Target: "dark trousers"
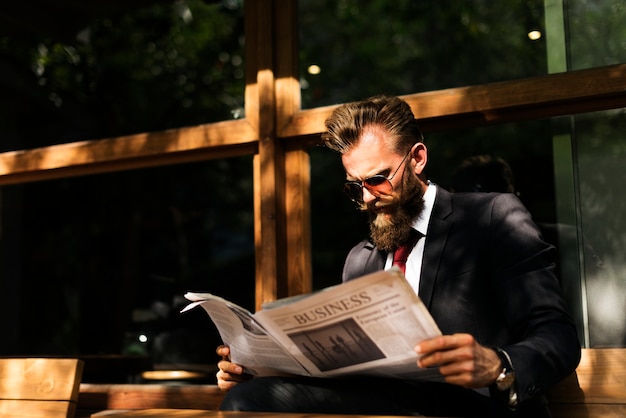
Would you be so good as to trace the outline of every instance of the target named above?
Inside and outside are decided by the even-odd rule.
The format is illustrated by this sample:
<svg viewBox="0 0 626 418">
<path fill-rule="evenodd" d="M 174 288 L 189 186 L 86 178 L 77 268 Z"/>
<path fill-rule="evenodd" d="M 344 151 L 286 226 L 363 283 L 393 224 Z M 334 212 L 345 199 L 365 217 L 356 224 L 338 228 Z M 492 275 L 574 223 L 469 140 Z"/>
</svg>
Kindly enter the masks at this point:
<svg viewBox="0 0 626 418">
<path fill-rule="evenodd" d="M 480 394 L 475 391 L 444 383 L 406 381 L 395 379 L 366 378 L 335 379 L 300 377 L 262 377 L 239 384 L 228 392 L 221 405 L 221 410 L 309 413 L 377 415 L 409 415 L 483 417 L 550 417 L 547 408 L 539 402 L 532 403 L 513 413 L 489 397 Z"/>
</svg>

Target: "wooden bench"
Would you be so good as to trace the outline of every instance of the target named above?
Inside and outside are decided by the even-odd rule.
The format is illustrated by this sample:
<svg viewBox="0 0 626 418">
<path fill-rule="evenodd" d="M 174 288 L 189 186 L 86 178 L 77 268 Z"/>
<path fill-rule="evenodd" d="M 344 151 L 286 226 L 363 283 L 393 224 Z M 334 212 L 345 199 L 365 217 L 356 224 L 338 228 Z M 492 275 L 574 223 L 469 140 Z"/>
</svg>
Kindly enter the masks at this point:
<svg viewBox="0 0 626 418">
<path fill-rule="evenodd" d="M 210 384 L 188 385 L 154 384 L 96 384 L 82 383 L 80 387 L 80 392 L 78 404 L 77 418 L 89 417 L 94 413 L 105 410 L 129 410 L 161 408 L 166 409 L 182 409 L 213 410 L 218 409 L 224 394 L 216 385 Z"/>
<path fill-rule="evenodd" d="M 626 348 L 596 348 L 594 349 L 583 349 L 580 363 L 575 373 L 557 385 L 548 395 L 550 405 L 554 418 L 619 418 L 626 417 Z"/>
<path fill-rule="evenodd" d="M 75 414 L 83 365 L 82 361 L 78 359 L 32 358 L 0 358 L 0 418 L 73 418 Z"/>
<path fill-rule="evenodd" d="M 581 362 L 575 373 L 555 387 L 548 395 L 550 405 L 554 418 L 626 418 L 626 347 L 617 349 L 583 349 Z M 91 413 L 109 409 L 139 409 L 162 408 L 208 410 L 217 409 L 224 394 L 214 385 L 116 385 L 81 384 L 80 391 L 78 417 L 89 417 Z"/>
</svg>

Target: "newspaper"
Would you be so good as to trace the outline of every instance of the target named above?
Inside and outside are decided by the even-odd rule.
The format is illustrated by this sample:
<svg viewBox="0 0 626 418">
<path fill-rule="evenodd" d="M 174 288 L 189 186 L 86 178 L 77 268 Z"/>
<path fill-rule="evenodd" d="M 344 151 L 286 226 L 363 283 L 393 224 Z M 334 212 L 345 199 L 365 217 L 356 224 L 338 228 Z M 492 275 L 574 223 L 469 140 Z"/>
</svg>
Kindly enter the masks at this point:
<svg viewBox="0 0 626 418">
<path fill-rule="evenodd" d="M 443 380 L 437 369 L 422 369 L 417 366 L 417 355 L 413 349 L 419 341 L 441 335 L 440 331 L 423 303 L 411 288 L 400 270 L 394 268 L 387 271 L 381 271 L 306 295 L 277 301 L 254 314 L 220 297 L 207 293 L 188 293 L 184 296 L 192 302 L 181 312 L 200 306 L 206 311 L 216 326 L 224 343 L 230 347 L 232 361 L 243 366 L 246 372 L 256 376 L 273 375 L 300 375 L 321 377 L 363 375 L 412 379 Z"/>
</svg>

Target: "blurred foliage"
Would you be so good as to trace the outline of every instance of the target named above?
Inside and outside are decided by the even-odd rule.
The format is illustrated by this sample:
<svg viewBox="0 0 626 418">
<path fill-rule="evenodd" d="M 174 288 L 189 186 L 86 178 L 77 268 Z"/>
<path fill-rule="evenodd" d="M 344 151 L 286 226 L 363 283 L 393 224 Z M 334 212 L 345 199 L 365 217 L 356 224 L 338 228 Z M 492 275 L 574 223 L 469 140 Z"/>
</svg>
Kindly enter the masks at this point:
<svg viewBox="0 0 626 418">
<path fill-rule="evenodd" d="M 608 65 L 626 62 L 626 4 L 621 0 L 578 0 L 568 2 L 567 15 L 569 40 L 568 44 L 571 58 L 570 68 L 574 70 Z"/>
<path fill-rule="evenodd" d="M 301 75 L 305 87 L 304 108 L 356 100 L 379 93 L 404 94 L 541 75 L 546 73 L 545 37 L 535 41 L 530 41 L 527 35 L 530 30 L 544 31 L 543 0 L 519 0 L 500 2 L 485 0 L 462 0 L 428 1 L 401 0 L 397 1 L 376 0 L 365 2 L 354 0 L 300 0 Z M 322 71 L 317 75 L 307 74 L 308 65 L 317 65 Z"/>
<path fill-rule="evenodd" d="M 24 83 L 20 91 L 12 93 L 12 99 L 29 101 L 3 113 L 6 125 L 17 119 L 19 136 L 12 146 L 23 149 L 77 140 L 100 138 L 200 124 L 243 116 L 244 79 L 243 28 L 243 6 L 238 2 L 228 1 L 208 3 L 201 0 L 189 0 L 156 4 L 126 13 L 100 17 L 85 27 L 71 40 L 48 37 L 40 39 L 5 37 L 0 41 L 0 55 L 5 66 L 15 67 Z M 7 143 L 2 140 L 1 148 L 7 150 Z M 32 124 L 33 119 L 40 119 L 40 123 Z M 36 96 L 34 109 L 32 95 Z"/>
</svg>

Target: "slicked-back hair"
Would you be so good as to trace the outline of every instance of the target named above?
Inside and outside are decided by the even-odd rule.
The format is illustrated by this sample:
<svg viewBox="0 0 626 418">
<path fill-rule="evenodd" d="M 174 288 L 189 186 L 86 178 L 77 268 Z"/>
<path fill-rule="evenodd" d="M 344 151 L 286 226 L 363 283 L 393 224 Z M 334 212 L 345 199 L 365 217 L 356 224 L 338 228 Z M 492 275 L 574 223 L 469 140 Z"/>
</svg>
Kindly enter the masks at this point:
<svg viewBox="0 0 626 418">
<path fill-rule="evenodd" d="M 414 143 L 423 141 L 423 136 L 408 103 L 397 97 L 393 96 L 379 95 L 357 102 L 344 104 L 335 109 L 331 115 L 325 122 L 326 132 L 322 134 L 322 139 L 327 147 L 342 154 L 348 151 L 358 143 L 365 128 L 373 125 L 381 127 L 390 133 L 390 144 L 396 152 L 401 153 L 407 152 Z"/>
</svg>

